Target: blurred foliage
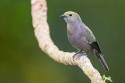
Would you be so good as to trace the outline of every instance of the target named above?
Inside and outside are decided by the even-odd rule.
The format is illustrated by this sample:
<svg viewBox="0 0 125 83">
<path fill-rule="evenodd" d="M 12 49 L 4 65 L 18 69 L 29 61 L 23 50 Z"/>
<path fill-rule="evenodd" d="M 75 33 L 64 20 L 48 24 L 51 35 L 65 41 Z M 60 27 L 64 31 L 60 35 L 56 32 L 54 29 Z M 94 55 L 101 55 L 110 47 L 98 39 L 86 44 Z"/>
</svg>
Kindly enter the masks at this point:
<svg viewBox="0 0 125 83">
<path fill-rule="evenodd" d="M 31 4 L 30 0 L 0 0 L 0 56 L 0 83 L 90 83 L 90 81 L 82 71 L 77 67 L 70 66 L 66 66 L 62 64 L 56 62 L 43 53 L 38 46 L 38 44 L 33 32 L 31 13 Z M 58 17 L 66 11 L 71 10 L 76 12 L 79 13 L 82 19 L 87 26 L 92 30 L 99 42 L 104 55 L 107 62 L 109 66 L 110 70 L 109 72 L 105 72 L 99 62 L 95 56 L 88 56 L 92 62 L 94 66 L 94 67 L 98 69 L 102 75 L 105 74 L 111 76 L 113 81 L 116 83 L 124 83 L 125 79 L 123 79 L 125 76 L 124 72 L 125 68 L 125 64 L 124 66 L 125 60 L 125 53 L 124 49 L 125 45 L 125 22 L 124 24 L 125 16 L 125 0 L 70 0 L 47 0 L 48 2 L 48 20 L 50 27 L 51 32 L 51 36 L 56 45 L 62 50 L 67 51 L 76 51 L 69 43 L 67 39 L 66 32 L 66 23 L 61 19 Z"/>
</svg>

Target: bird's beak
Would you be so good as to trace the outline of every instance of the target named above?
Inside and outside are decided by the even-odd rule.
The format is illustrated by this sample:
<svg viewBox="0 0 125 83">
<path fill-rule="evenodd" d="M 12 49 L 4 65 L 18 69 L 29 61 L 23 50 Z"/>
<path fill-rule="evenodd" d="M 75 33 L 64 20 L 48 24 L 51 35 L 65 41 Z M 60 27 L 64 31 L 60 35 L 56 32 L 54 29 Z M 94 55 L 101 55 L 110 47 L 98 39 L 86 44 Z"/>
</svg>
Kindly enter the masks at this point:
<svg viewBox="0 0 125 83">
<path fill-rule="evenodd" d="M 66 18 L 67 16 L 63 14 L 63 15 L 60 16 L 60 18 Z"/>
</svg>

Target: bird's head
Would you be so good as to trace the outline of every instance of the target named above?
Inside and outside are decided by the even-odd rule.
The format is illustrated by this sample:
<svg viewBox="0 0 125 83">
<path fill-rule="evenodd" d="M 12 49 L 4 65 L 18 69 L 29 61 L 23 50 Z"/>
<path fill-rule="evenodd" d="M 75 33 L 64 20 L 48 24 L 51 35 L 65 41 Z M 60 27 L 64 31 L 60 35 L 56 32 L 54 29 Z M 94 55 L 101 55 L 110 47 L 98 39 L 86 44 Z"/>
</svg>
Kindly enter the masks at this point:
<svg viewBox="0 0 125 83">
<path fill-rule="evenodd" d="M 64 20 L 68 23 L 76 23 L 81 22 L 81 20 L 80 16 L 76 13 L 72 11 L 68 11 L 66 12 L 62 15 L 59 17 L 64 18 Z"/>
</svg>

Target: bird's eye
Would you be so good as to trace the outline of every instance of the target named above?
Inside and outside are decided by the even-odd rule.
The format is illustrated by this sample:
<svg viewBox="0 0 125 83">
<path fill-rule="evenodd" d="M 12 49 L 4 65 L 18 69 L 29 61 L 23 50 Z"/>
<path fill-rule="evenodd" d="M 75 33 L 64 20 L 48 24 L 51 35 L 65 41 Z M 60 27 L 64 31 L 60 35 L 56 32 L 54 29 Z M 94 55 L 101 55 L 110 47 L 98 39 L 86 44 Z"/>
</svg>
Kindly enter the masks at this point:
<svg viewBox="0 0 125 83">
<path fill-rule="evenodd" d="M 72 16 L 72 14 L 69 14 L 69 16 Z"/>
</svg>

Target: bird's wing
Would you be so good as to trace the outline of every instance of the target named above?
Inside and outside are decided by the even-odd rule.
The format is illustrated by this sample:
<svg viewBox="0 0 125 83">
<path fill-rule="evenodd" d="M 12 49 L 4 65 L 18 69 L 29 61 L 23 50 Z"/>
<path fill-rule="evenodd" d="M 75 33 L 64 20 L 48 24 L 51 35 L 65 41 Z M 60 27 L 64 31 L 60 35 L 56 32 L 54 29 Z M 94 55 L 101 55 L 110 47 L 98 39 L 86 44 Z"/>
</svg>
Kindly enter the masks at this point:
<svg viewBox="0 0 125 83">
<path fill-rule="evenodd" d="M 90 44 L 95 41 L 96 41 L 96 39 L 94 35 L 90 29 L 84 24 L 84 26 L 82 23 L 81 27 L 83 28 L 83 34 L 85 38 L 86 38 L 89 43 Z"/>
<path fill-rule="evenodd" d="M 101 51 L 99 45 L 97 41 L 93 42 L 89 45 L 94 49 L 97 50 L 97 51 L 100 55 Z"/>
<path fill-rule="evenodd" d="M 98 43 L 94 35 L 90 29 L 85 25 L 81 27 L 83 28 L 83 34 L 89 43 L 92 48 L 93 49 L 97 50 L 99 54 L 100 52 L 101 54 L 101 51 Z"/>
</svg>

